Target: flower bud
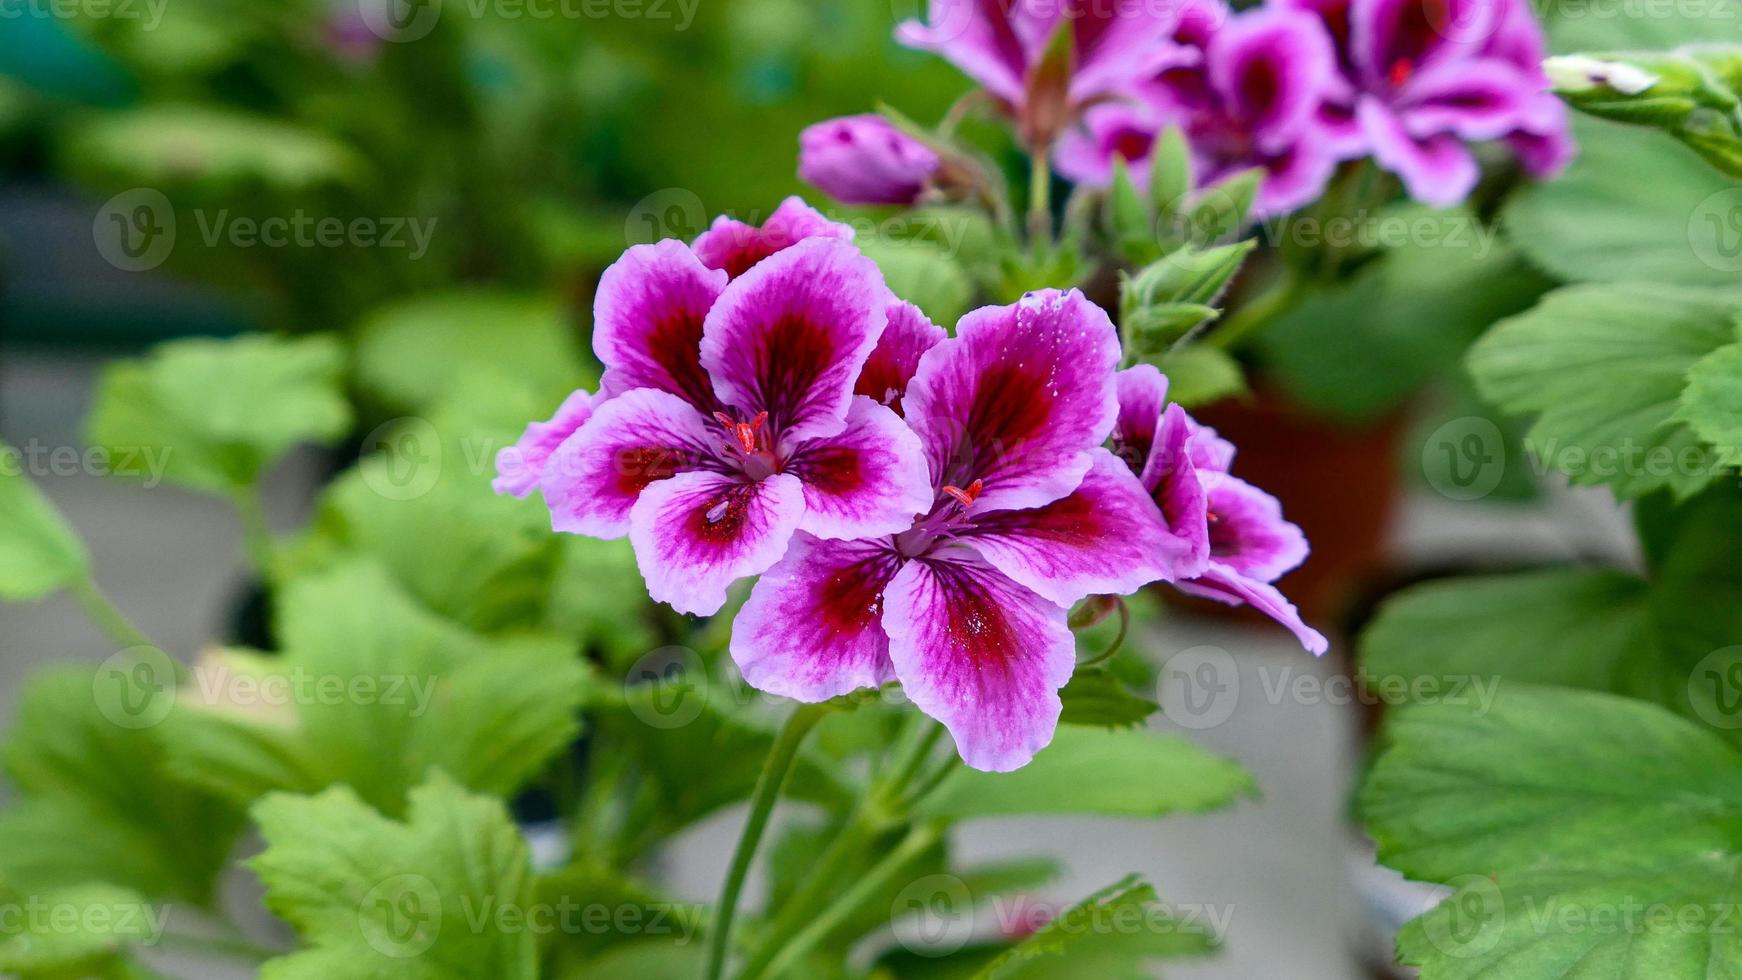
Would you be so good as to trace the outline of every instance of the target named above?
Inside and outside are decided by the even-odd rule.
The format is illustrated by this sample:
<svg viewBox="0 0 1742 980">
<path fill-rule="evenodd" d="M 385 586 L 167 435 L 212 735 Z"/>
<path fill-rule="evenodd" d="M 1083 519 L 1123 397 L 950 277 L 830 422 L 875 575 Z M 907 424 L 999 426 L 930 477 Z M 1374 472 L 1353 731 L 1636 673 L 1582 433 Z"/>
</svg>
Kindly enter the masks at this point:
<svg viewBox="0 0 1742 980">
<path fill-rule="evenodd" d="M 862 114 L 823 121 L 806 128 L 800 135 L 799 176 L 845 204 L 886 204 L 911 205 L 918 200 L 932 175 L 938 171 L 942 161 L 933 150 L 876 114 Z"/>
</svg>

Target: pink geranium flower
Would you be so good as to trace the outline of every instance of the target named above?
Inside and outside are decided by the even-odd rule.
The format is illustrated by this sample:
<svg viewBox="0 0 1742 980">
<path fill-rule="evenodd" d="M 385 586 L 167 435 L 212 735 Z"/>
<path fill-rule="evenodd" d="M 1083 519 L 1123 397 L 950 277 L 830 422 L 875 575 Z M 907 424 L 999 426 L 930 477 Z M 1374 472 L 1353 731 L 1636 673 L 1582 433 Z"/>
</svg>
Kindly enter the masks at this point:
<svg viewBox="0 0 1742 980">
<path fill-rule="evenodd" d="M 630 537 L 651 596 L 683 612 L 705 615 L 718 611 L 733 580 L 760 573 L 781 558 L 798 530 L 822 539 L 867 537 L 903 529 L 933 501 L 919 439 L 886 404 L 853 393 L 862 369 L 885 330 L 891 298 L 875 265 L 844 240 L 809 238 L 775 251 L 728 282 L 727 269 L 711 269 L 688 247 L 675 240 L 633 247 L 602 276 L 595 304 L 594 349 L 606 370 L 590 415 L 548 456 L 538 478 L 556 530 L 607 538 Z M 548 433 L 534 432 L 522 444 L 548 442 Z"/>
<path fill-rule="evenodd" d="M 1166 404 L 1167 379 L 1152 366 L 1142 365 L 1119 372 L 1118 385 L 1120 411 L 1114 437 L 1115 450 L 1151 493 L 1166 522 L 1169 536 L 1185 551 L 1195 571 L 1174 583 L 1181 591 L 1232 605 L 1250 604 L 1291 630 L 1309 652 L 1322 655 L 1329 647 L 1325 637 L 1305 624 L 1296 609 L 1271 583 L 1300 564 L 1308 555 L 1307 541 L 1298 527 L 1283 518 L 1276 498 L 1228 474 L 1234 455 L 1233 446 L 1193 420 L 1178 404 Z"/>
<path fill-rule="evenodd" d="M 787 556 L 760 579 L 734 627 L 730 650 L 748 683 L 763 690 L 809 702 L 898 679 L 917 707 L 946 724 L 967 764 L 996 772 L 1020 767 L 1051 740 L 1061 708 L 1057 692 L 1074 672 L 1074 641 L 1066 622 L 1069 606 L 1090 594 L 1128 593 L 1150 582 L 1174 577 L 1188 549 L 1170 535 L 1148 494 L 1129 469 L 1103 447 L 1118 411 L 1113 378 L 1120 354 L 1117 338 L 1106 314 L 1074 291 L 1045 290 L 1009 306 L 984 308 L 962 317 L 955 339 L 909 315 L 901 335 L 884 338 L 909 354 L 923 346 L 910 378 L 872 384 L 897 392 L 929 465 L 928 511 L 899 532 L 850 542 L 800 532 Z"/>
<path fill-rule="evenodd" d="M 807 127 L 800 135 L 799 176 L 843 203 L 873 205 L 911 205 L 919 199 L 932 176 L 943 165 L 939 156 L 928 145 L 905 133 L 877 114 L 863 114 L 826 120 Z"/>
<path fill-rule="evenodd" d="M 760 227 L 723 215 L 717 217 L 709 229 L 698 236 L 693 244 L 694 254 L 710 269 L 723 270 L 734 278 L 766 258 L 805 239 L 817 237 L 851 241 L 855 234 L 849 226 L 829 220 L 796 196 L 789 196 L 777 207 Z"/>
</svg>

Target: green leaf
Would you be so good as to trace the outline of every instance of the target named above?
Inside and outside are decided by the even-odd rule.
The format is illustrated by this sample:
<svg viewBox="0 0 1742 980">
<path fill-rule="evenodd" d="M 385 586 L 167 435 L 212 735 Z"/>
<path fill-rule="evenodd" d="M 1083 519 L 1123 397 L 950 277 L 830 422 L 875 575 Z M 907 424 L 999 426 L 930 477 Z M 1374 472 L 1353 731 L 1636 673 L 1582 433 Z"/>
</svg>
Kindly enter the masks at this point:
<svg viewBox="0 0 1742 980">
<path fill-rule="evenodd" d="M 655 612 L 649 600 L 632 549 L 626 539 L 606 541 L 575 535 L 562 535 L 557 569 L 550 582 L 550 616 L 553 628 L 601 650 L 608 664 L 625 669 L 632 660 L 660 645 L 653 624 Z"/>
<path fill-rule="evenodd" d="M 1707 485 L 1721 468 L 1686 423 L 1675 418 L 1688 370 L 1703 357 L 1734 339 L 1733 316 L 1738 300 L 1729 294 L 1657 285 L 1582 285 L 1557 290 L 1528 312 L 1499 323 L 1470 350 L 1469 365 L 1484 398 L 1512 414 L 1539 414 L 1526 439 L 1530 449 L 1546 466 L 1567 475 L 1574 484 L 1607 485 L 1621 498 L 1635 497 L 1665 486 L 1684 499 Z"/>
<path fill-rule="evenodd" d="M 1735 930 L 1723 926 L 1739 897 L 1736 883 L 1742 864 L 1735 844 L 1742 829 L 1742 755 L 1710 733 L 1658 707 L 1610 695 L 1509 684 L 1489 712 L 1453 705 L 1415 705 L 1394 714 L 1385 744 L 1361 791 L 1361 807 L 1382 861 L 1413 878 L 1454 884 L 1458 894 L 1405 928 L 1398 942 L 1402 960 L 1424 968 L 1424 980 L 1600 975 L 1627 979 L 1729 976 L 1742 957 Z M 1651 906 L 1666 906 L 1672 915 L 1647 915 Z M 1694 921 L 1674 913 L 1682 908 L 1701 913 Z"/>
<path fill-rule="evenodd" d="M 154 945 L 161 936 L 170 907 L 152 905 L 133 891 L 106 884 L 96 883 L 24 895 L 0 883 L 0 968 L 7 976 L 51 978 L 114 976 L 121 967 L 117 957 L 124 948 Z"/>
<path fill-rule="evenodd" d="M 1685 422 L 1702 441 L 1712 446 L 1722 466 L 1742 466 L 1742 344 L 1731 344 L 1720 348 L 1695 363 L 1687 373 L 1687 386 L 1681 396 L 1676 420 Z"/>
<path fill-rule="evenodd" d="M 32 601 L 89 579 L 89 557 L 82 542 L 50 502 L 23 472 L 22 460 L 12 448 L 0 442 L 0 600 Z"/>
<path fill-rule="evenodd" d="M 168 746 L 178 772 L 246 803 L 267 789 L 308 791 L 333 783 L 346 783 L 383 813 L 400 813 L 414 779 L 437 766 L 474 791 L 503 794 L 516 790 L 577 734 L 579 710 L 591 678 L 568 641 L 535 635 L 490 640 L 418 607 L 378 565 L 354 561 L 291 582 L 280 595 L 278 618 L 284 654 L 275 660 L 204 661 L 182 693 Z"/>
<path fill-rule="evenodd" d="M 168 778 L 166 759 L 157 726 L 171 710 L 174 668 L 161 652 L 144 650 L 118 654 L 97 669 L 61 665 L 40 672 L 27 685 L 14 729 L 4 748 L 5 766 L 21 798 L 0 814 L 0 874 L 21 890 L 32 891 L 107 882 L 148 896 L 174 898 L 204 906 L 212 900 L 214 883 L 241 828 L 241 813 L 211 795 Z"/>
<path fill-rule="evenodd" d="M 1105 670 L 1079 670 L 1059 693 L 1063 706 L 1060 723 L 1094 727 L 1127 728 L 1140 724 L 1161 708 L 1158 704 L 1132 694 L 1117 677 Z"/>
<path fill-rule="evenodd" d="M 896 296 L 917 306 L 935 323 L 950 328 L 967 308 L 972 296 L 972 283 L 956 257 L 946 246 L 925 240 L 868 239 L 858 242 L 863 252 L 877 263 L 889 288 Z"/>
<path fill-rule="evenodd" d="M 1182 131 L 1177 124 L 1169 124 L 1157 139 L 1152 154 L 1152 166 L 1150 183 L 1151 203 L 1156 214 L 1166 216 L 1175 212 L 1194 184 L 1190 151 Z"/>
<path fill-rule="evenodd" d="M 1178 350 L 1172 350 L 1143 360 L 1158 367 L 1169 378 L 1168 399 L 1188 408 L 1243 394 L 1247 391 L 1245 373 L 1240 363 L 1223 349 L 1200 344 L 1191 344 Z"/>
<path fill-rule="evenodd" d="M 281 456 L 298 443 L 332 441 L 346 433 L 352 418 L 341 388 L 342 352 L 330 337 L 290 339 L 249 335 L 229 340 L 189 339 L 161 345 L 143 360 L 114 363 L 104 372 L 88 429 L 90 442 L 107 450 L 117 473 L 151 480 L 158 477 L 206 491 L 225 494 L 253 484 Z"/>
<path fill-rule="evenodd" d="M 499 801 L 471 795 L 439 771 L 411 792 L 406 821 L 397 824 L 371 809 L 347 787 L 335 787 L 311 798 L 274 793 L 251 811 L 268 848 L 248 862 L 266 888 L 266 905 L 292 925 L 310 948 L 266 963 L 261 976 L 268 978 L 371 978 L 388 976 L 440 980 L 465 977 L 536 978 L 535 937 L 525 918 L 534 896 L 528 847 Z"/>
<path fill-rule="evenodd" d="M 1312 292 L 1256 335 L 1266 366 L 1292 398 L 1338 419 L 1366 421 L 1390 412 L 1457 361 L 1462 352 L 1495 321 L 1524 310 L 1553 284 L 1523 262 L 1493 229 L 1468 210 L 1438 211 L 1407 205 L 1383 211 L 1370 222 L 1375 236 L 1394 229 L 1408 230 L 1409 236 L 1336 286 Z"/>
<path fill-rule="evenodd" d="M 1142 261 L 1152 255 L 1158 247 L 1155 240 L 1155 228 L 1146 202 L 1133 183 L 1125 160 L 1121 155 L 1114 158 L 1114 175 L 1106 197 L 1104 219 L 1112 240 L 1119 253 L 1134 261 Z"/>
<path fill-rule="evenodd" d="M 1200 928 L 1176 920 L 1159 904 L 1153 887 L 1132 875 L 1063 910 L 1057 916 L 974 974 L 975 980 L 1035 980 L 1051 976 L 1140 977 L 1150 975 L 1143 965 L 1149 959 L 1203 954 L 1213 950 L 1216 942 Z"/>
<path fill-rule="evenodd" d="M 321 132 L 274 119 L 208 106 L 161 104 L 98 116 L 76 128 L 67 141 L 63 156 L 72 167 L 111 183 L 166 188 L 197 182 L 219 185 L 258 183 L 277 189 L 294 190 L 354 180 L 363 171 L 363 161 L 347 147 Z"/>
<path fill-rule="evenodd" d="M 355 352 L 356 376 L 360 385 L 398 411 L 429 412 L 466 377 L 483 374 L 510 379 L 538 395 L 538 401 L 553 406 L 568 392 L 595 380 L 583 362 L 577 332 L 556 300 L 542 295 L 473 290 L 418 296 L 370 311 L 359 326 Z"/>
<path fill-rule="evenodd" d="M 1152 817 L 1175 812 L 1199 812 L 1220 807 L 1257 791 L 1252 779 L 1236 762 L 1206 753 L 1185 739 L 1137 730 L 1107 730 L 1061 725 L 1052 742 L 1026 766 L 1011 773 L 989 773 L 964 768 L 956 771 L 917 806 L 923 816 L 961 819 L 1024 813 L 1084 813 Z M 1120 779 L 1083 780 L 1085 772 L 1120 773 Z"/>
<path fill-rule="evenodd" d="M 1254 168 L 1237 173 L 1199 192 L 1193 199 L 1189 213 L 1185 217 L 1185 243 L 1190 244 L 1211 244 L 1237 234 L 1243 229 L 1264 171 Z"/>
<path fill-rule="evenodd" d="M 1716 173 L 1690 150 L 1659 134 L 1604 122 L 1578 119 L 1574 128 L 1581 152 L 1559 179 L 1521 189 L 1504 210 L 1503 226 L 1532 262 L 1563 280 L 1599 283 L 1639 281 L 1691 285 L 1733 285 L 1740 270 L 1734 249 L 1735 231 L 1725 223 L 1742 196 L 1734 182 Z"/>
</svg>

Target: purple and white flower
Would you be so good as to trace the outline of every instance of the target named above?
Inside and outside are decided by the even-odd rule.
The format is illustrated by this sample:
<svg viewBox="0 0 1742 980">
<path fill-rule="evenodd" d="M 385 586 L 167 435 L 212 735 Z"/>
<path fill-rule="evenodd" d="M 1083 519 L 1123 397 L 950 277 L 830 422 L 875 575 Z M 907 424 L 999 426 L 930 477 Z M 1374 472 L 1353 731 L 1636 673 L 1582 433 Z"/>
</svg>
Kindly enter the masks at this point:
<svg viewBox="0 0 1742 980">
<path fill-rule="evenodd" d="M 594 350 L 606 369 L 591 415 L 548 456 L 539 479 L 556 530 L 607 538 L 629 536 L 651 596 L 683 612 L 707 616 L 723 606 L 731 582 L 764 571 L 783 556 L 796 531 L 824 539 L 861 538 L 900 531 L 933 502 L 920 440 L 887 405 L 854 393 L 854 386 L 886 327 L 891 298 L 875 265 L 846 242 L 822 236 L 784 246 L 728 280 L 728 269 L 712 269 L 690 248 L 675 240 L 633 247 L 602 275 L 595 303 Z M 751 253 L 739 248 L 734 263 Z"/>
<path fill-rule="evenodd" d="M 941 54 L 1008 109 L 1024 132 L 1047 144 L 1068 118 L 1099 101 L 1121 97 L 1168 62 L 1174 54 L 1166 39 L 1177 15 L 1177 4 L 1168 0 L 930 0 L 927 22 L 909 21 L 899 25 L 895 36 L 905 45 Z M 1031 86 L 1048 46 L 1061 25 L 1069 23 L 1072 34 L 1072 71 L 1061 94 L 1065 119 L 1036 119 L 1057 107 L 1030 105 Z"/>
<path fill-rule="evenodd" d="M 1191 418 L 1179 405 L 1166 403 L 1167 381 L 1153 366 L 1142 365 L 1120 372 L 1118 383 L 1120 411 L 1114 437 L 1115 450 L 1152 494 L 1172 537 L 1197 566 L 1197 571 L 1174 582 L 1181 591 L 1231 605 L 1249 604 L 1289 629 L 1309 652 L 1322 655 L 1329 646 L 1324 636 L 1305 624 L 1296 609 L 1272 583 L 1305 560 L 1309 549 L 1300 528 L 1284 519 L 1276 498 L 1228 474 L 1234 455 L 1233 446 Z"/>
<path fill-rule="evenodd" d="M 827 120 L 808 126 L 800 135 L 799 177 L 845 204 L 874 205 L 912 205 L 922 196 L 930 179 L 942 165 L 941 157 L 923 142 L 903 132 L 877 114 L 864 114 Z"/>
<path fill-rule="evenodd" d="M 931 338 L 908 379 L 872 385 L 901 391 L 905 417 L 923 447 L 930 474 L 928 512 L 899 532 L 848 542 L 800 532 L 786 558 L 762 576 L 735 624 L 730 649 L 746 680 L 760 690 L 815 702 L 898 678 L 915 705 L 947 726 L 967 764 L 997 772 L 1020 767 L 1050 741 L 1062 707 L 1057 692 L 1074 672 L 1074 642 L 1066 621 L 1070 605 L 1092 594 L 1129 593 L 1147 584 L 1197 570 L 1130 469 L 1104 447 L 1118 409 L 1114 380 L 1120 345 L 1106 314 L 1075 291 L 1031 293 L 1012 306 L 982 308 L 963 317 L 952 340 L 934 329 L 913 331 L 906 355 Z"/>
<path fill-rule="evenodd" d="M 695 254 L 707 268 L 726 271 L 730 277 L 735 278 L 766 258 L 805 239 L 817 237 L 852 241 L 855 233 L 850 226 L 830 220 L 796 196 L 790 196 L 783 201 L 759 227 L 724 215 L 718 216 L 708 230 L 698 236 L 692 246 Z"/>
</svg>

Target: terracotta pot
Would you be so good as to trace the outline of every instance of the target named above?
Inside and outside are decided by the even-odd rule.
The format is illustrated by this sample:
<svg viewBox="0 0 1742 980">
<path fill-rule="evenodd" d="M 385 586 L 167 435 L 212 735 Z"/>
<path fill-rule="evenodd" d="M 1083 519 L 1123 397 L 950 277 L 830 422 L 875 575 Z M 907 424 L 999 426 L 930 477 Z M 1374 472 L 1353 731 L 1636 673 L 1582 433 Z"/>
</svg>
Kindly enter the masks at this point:
<svg viewBox="0 0 1742 980">
<path fill-rule="evenodd" d="M 1398 448 L 1407 428 L 1404 412 L 1395 412 L 1372 423 L 1350 425 L 1310 414 L 1260 383 L 1251 397 L 1217 403 L 1193 414 L 1238 446 L 1233 474 L 1279 497 L 1286 517 L 1301 526 L 1313 548 L 1306 562 L 1277 583 L 1308 621 L 1323 628 L 1336 626 L 1365 588 L 1382 575 L 1386 537 L 1402 491 Z M 1264 618 L 1248 608 L 1193 602 L 1192 607 L 1257 619 Z"/>
</svg>

